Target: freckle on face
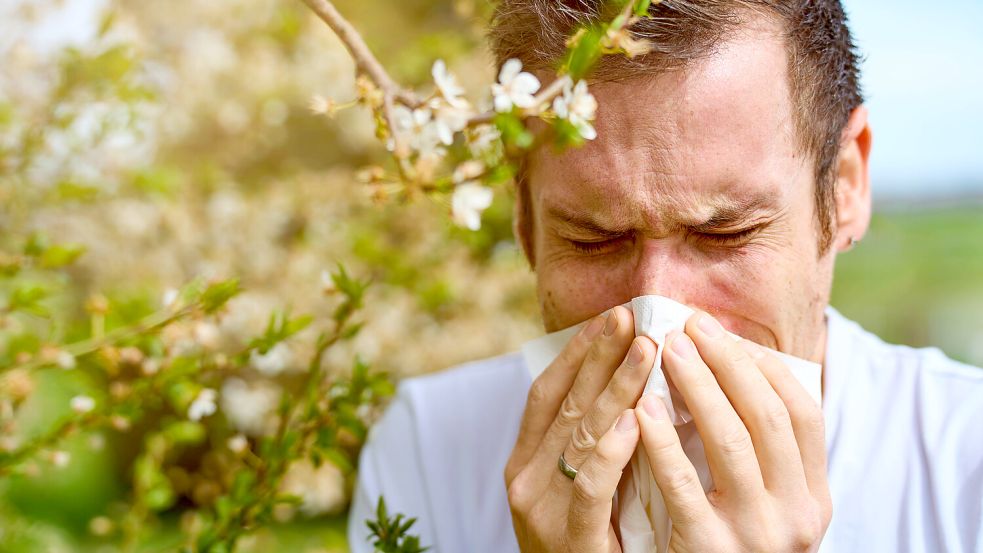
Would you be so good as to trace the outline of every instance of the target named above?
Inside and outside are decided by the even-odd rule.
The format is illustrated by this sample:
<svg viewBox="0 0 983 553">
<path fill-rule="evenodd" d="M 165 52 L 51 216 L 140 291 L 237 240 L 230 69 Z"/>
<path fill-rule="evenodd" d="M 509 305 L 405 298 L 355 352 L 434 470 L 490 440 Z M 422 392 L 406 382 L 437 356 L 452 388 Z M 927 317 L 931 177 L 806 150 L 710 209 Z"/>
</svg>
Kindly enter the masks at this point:
<svg viewBox="0 0 983 553">
<path fill-rule="evenodd" d="M 557 154 L 544 149 L 532 156 L 529 176 L 534 217 L 532 236 L 541 309 L 547 330 L 561 329 L 642 294 L 660 294 L 713 313 L 732 331 L 763 344 L 800 356 L 812 356 L 822 335 L 822 310 L 828 301 L 833 256 L 818 256 L 811 156 L 801 155 L 796 137 L 786 74 L 786 53 L 778 33 L 763 23 L 760 28 L 731 38 L 715 54 L 680 71 L 591 87 L 600 104 L 596 123 L 598 138 L 581 148 Z M 760 197 L 769 199 L 769 207 L 747 213 L 745 224 L 769 220 L 760 234 L 741 248 L 712 247 L 699 240 L 687 224 L 725 205 Z M 606 227 L 631 229 L 631 239 L 600 255 L 585 255 L 572 249 L 568 232 L 546 216 L 549 205 L 582 211 Z"/>
</svg>

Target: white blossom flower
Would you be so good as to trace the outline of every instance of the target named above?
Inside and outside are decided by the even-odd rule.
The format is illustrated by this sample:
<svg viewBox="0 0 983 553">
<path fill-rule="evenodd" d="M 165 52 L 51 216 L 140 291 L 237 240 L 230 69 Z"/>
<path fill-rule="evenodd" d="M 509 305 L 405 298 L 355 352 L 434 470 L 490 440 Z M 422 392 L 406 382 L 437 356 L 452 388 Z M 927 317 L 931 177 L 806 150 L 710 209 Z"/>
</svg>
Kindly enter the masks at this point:
<svg viewBox="0 0 983 553">
<path fill-rule="evenodd" d="M 253 368 L 267 376 L 272 376 L 280 373 L 289 367 L 293 359 L 293 353 L 289 346 L 283 342 L 278 342 L 264 354 L 254 349 L 250 354 L 250 363 Z"/>
<path fill-rule="evenodd" d="M 96 536 L 106 536 L 111 532 L 114 526 L 112 520 L 104 516 L 99 516 L 90 520 L 89 525 L 89 531 Z"/>
<path fill-rule="evenodd" d="M 192 332 L 195 342 L 205 348 L 213 350 L 218 348 L 221 340 L 221 333 L 217 325 L 203 321 L 198 321 L 193 327 Z"/>
<path fill-rule="evenodd" d="M 398 105 L 393 108 L 393 123 L 396 128 L 394 132 L 401 132 L 407 139 L 407 145 L 421 155 L 431 155 L 438 154 L 442 155 L 443 151 L 439 148 L 440 140 L 439 132 L 433 120 L 431 109 L 425 107 L 411 110 L 404 106 Z"/>
<path fill-rule="evenodd" d="M 533 95 L 540 89 L 540 81 L 530 73 L 521 71 L 522 65 L 520 60 L 513 58 L 508 60 L 503 64 L 498 77 L 498 83 L 492 85 L 492 92 L 494 99 L 494 107 L 496 112 L 508 112 L 515 106 L 521 108 L 532 107 L 535 103 Z"/>
<path fill-rule="evenodd" d="M 276 385 L 267 381 L 259 381 L 248 383 L 240 378 L 230 377 L 223 383 L 221 391 L 221 404 L 222 410 L 232 427 L 238 431 L 248 436 L 259 436 L 268 435 L 275 427 L 276 421 L 273 415 L 279 404 L 281 396 L 281 389 Z"/>
<path fill-rule="evenodd" d="M 69 352 L 64 350 L 59 350 L 55 357 L 56 363 L 61 369 L 66 370 L 70 370 L 76 367 L 76 360 L 74 355 Z"/>
<path fill-rule="evenodd" d="M 217 408 L 216 402 L 217 394 L 215 390 L 210 388 L 203 388 L 189 406 L 187 415 L 190 420 L 194 421 L 198 421 L 205 417 L 214 414 Z"/>
<path fill-rule="evenodd" d="M 337 466 L 330 462 L 323 462 L 320 467 L 315 467 L 308 459 L 301 459 L 290 464 L 283 478 L 281 485 L 281 490 L 284 494 L 298 497 L 300 501 L 300 511 L 307 516 L 314 516 L 326 513 L 335 512 L 343 508 L 346 499 L 344 475 Z"/>
<path fill-rule="evenodd" d="M 167 309 L 173 307 L 178 299 L 179 295 L 179 291 L 174 288 L 169 288 L 164 291 L 161 303 L 163 308 Z"/>
<path fill-rule="evenodd" d="M 51 453 L 51 461 L 54 466 L 59 468 L 63 468 L 67 466 L 70 462 L 71 458 L 70 454 L 66 451 L 62 450 L 57 450 Z"/>
<path fill-rule="evenodd" d="M 491 205 L 493 198 L 493 191 L 489 188 L 472 181 L 456 185 L 452 198 L 452 217 L 455 223 L 471 230 L 479 230 L 481 225 L 481 212 Z"/>
<path fill-rule="evenodd" d="M 85 395 L 78 395 L 71 398 L 70 403 L 72 410 L 79 414 L 84 414 L 92 411 L 95 407 L 95 402 L 93 398 Z"/>
<path fill-rule="evenodd" d="M 140 365 L 141 372 L 146 376 L 150 376 L 155 374 L 159 372 L 161 363 L 158 359 L 152 358 L 146 358 Z"/>
<path fill-rule="evenodd" d="M 554 99 L 553 110 L 558 117 L 568 120 L 578 131 L 583 138 L 590 140 L 596 139 L 596 132 L 591 123 L 595 117 L 598 104 L 592 94 L 588 91 L 586 81 L 581 80 L 574 86 L 567 84 L 564 88 L 561 96 Z"/>
<path fill-rule="evenodd" d="M 479 160 L 472 159 L 461 163 L 455 168 L 452 177 L 453 182 L 458 183 L 462 183 L 466 181 L 473 180 L 479 177 L 485 169 L 484 164 Z"/>
<path fill-rule="evenodd" d="M 492 146 L 494 142 L 500 139 L 500 132 L 497 127 L 490 125 L 481 125 L 471 130 L 469 134 L 469 146 L 472 156 L 479 157 L 485 153 Z"/>
<path fill-rule="evenodd" d="M 311 97 L 308 106 L 311 112 L 317 115 L 321 115 L 330 116 L 334 114 L 336 107 L 334 100 L 330 98 L 317 94 L 316 94 Z"/>
<path fill-rule="evenodd" d="M 242 453 L 248 448 L 248 439 L 243 434 L 239 433 L 231 437 L 227 441 L 227 445 L 230 450 L 237 454 Z"/>
<path fill-rule="evenodd" d="M 466 128 L 468 121 L 472 114 L 468 109 L 457 107 L 439 99 L 434 99 L 429 104 L 434 113 L 433 126 L 437 136 L 441 143 L 448 145 L 452 145 L 454 138 L 454 134 Z"/>
<path fill-rule="evenodd" d="M 436 85 L 441 95 L 447 102 L 450 105 L 457 108 L 467 108 L 468 102 L 460 96 L 464 93 L 464 89 L 460 86 L 455 76 L 449 72 L 443 59 L 437 59 L 433 64 L 431 72 Z"/>
<path fill-rule="evenodd" d="M 323 293 L 327 294 L 331 294 L 337 292 L 337 287 L 332 276 L 331 272 L 327 270 L 322 270 L 320 276 L 320 280 Z"/>
</svg>

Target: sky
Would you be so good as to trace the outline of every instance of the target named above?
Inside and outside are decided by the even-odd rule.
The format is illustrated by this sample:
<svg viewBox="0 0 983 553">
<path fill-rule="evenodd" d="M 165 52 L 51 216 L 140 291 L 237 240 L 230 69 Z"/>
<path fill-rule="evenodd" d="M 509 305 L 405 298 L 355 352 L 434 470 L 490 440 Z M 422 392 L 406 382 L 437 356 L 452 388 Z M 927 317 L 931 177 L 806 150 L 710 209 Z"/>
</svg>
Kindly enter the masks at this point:
<svg viewBox="0 0 983 553">
<path fill-rule="evenodd" d="M 926 196 L 963 192 L 983 197 L 983 0 L 949 0 L 928 3 L 905 0 L 844 0 L 857 45 L 863 55 L 862 78 L 874 137 L 871 161 L 871 177 L 875 198 Z"/>
<path fill-rule="evenodd" d="M 856 42 L 863 57 L 862 79 L 874 137 L 871 164 L 871 177 L 875 200 L 916 199 L 921 197 L 970 195 L 979 198 L 983 197 L 983 0 L 949 0 L 927 3 L 910 0 L 844 0 Z M 65 0 L 61 13 L 54 15 L 31 31 L 33 43 L 48 46 L 83 41 L 92 36 L 104 0 Z M 20 2 L 16 0 L 7 5 L 8 10 Z"/>
</svg>

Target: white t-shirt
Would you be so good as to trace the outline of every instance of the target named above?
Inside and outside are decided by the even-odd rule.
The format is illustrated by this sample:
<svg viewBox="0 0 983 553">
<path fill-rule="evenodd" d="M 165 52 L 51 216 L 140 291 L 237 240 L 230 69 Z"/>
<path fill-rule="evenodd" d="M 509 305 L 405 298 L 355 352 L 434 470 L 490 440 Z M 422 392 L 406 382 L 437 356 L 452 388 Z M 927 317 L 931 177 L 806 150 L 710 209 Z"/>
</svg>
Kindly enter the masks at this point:
<svg viewBox="0 0 983 553">
<path fill-rule="evenodd" d="M 823 379 L 829 482 L 833 503 L 833 516 L 820 552 L 983 552 L 983 370 L 950 360 L 936 348 L 917 349 L 887 344 L 831 308 L 827 309 L 828 334 Z M 444 372 L 404 380 L 391 406 L 372 431 L 361 456 L 358 483 L 349 520 L 350 547 L 355 553 L 371 551 L 365 519 L 373 519 L 378 496 L 383 494 L 390 512 L 419 518 L 412 530 L 435 552 L 517 552 L 504 481 L 504 468 L 514 444 L 531 380 L 521 354 L 515 353 L 466 364 Z"/>
</svg>

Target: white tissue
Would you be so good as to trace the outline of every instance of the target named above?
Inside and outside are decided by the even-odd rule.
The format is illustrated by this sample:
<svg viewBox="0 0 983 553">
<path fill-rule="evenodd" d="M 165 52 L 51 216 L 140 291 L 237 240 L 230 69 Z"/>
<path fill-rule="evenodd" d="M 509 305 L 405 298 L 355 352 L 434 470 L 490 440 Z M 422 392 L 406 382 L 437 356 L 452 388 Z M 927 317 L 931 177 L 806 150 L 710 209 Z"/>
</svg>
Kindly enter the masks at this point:
<svg viewBox="0 0 983 553">
<path fill-rule="evenodd" d="M 643 390 L 657 394 L 665 403 L 686 455 L 694 465 L 705 491 L 713 487 L 704 450 L 691 416 L 678 392 L 669 386 L 661 367 L 666 334 L 673 330 L 682 329 L 693 310 L 684 305 L 662 296 L 649 295 L 635 298 L 624 306 L 632 310 L 635 323 L 635 334 L 648 336 L 657 344 L 656 362 Z M 616 519 L 620 530 L 622 548 L 625 553 L 661 553 L 667 551 L 671 532 L 671 522 L 659 489 L 651 475 L 649 464 L 643 448 L 639 446 L 624 473 L 615 500 Z M 584 323 L 524 343 L 522 352 L 533 380 L 542 373 Z M 791 371 L 817 403 L 821 403 L 821 366 L 774 350 L 769 350 L 787 365 Z"/>
</svg>

